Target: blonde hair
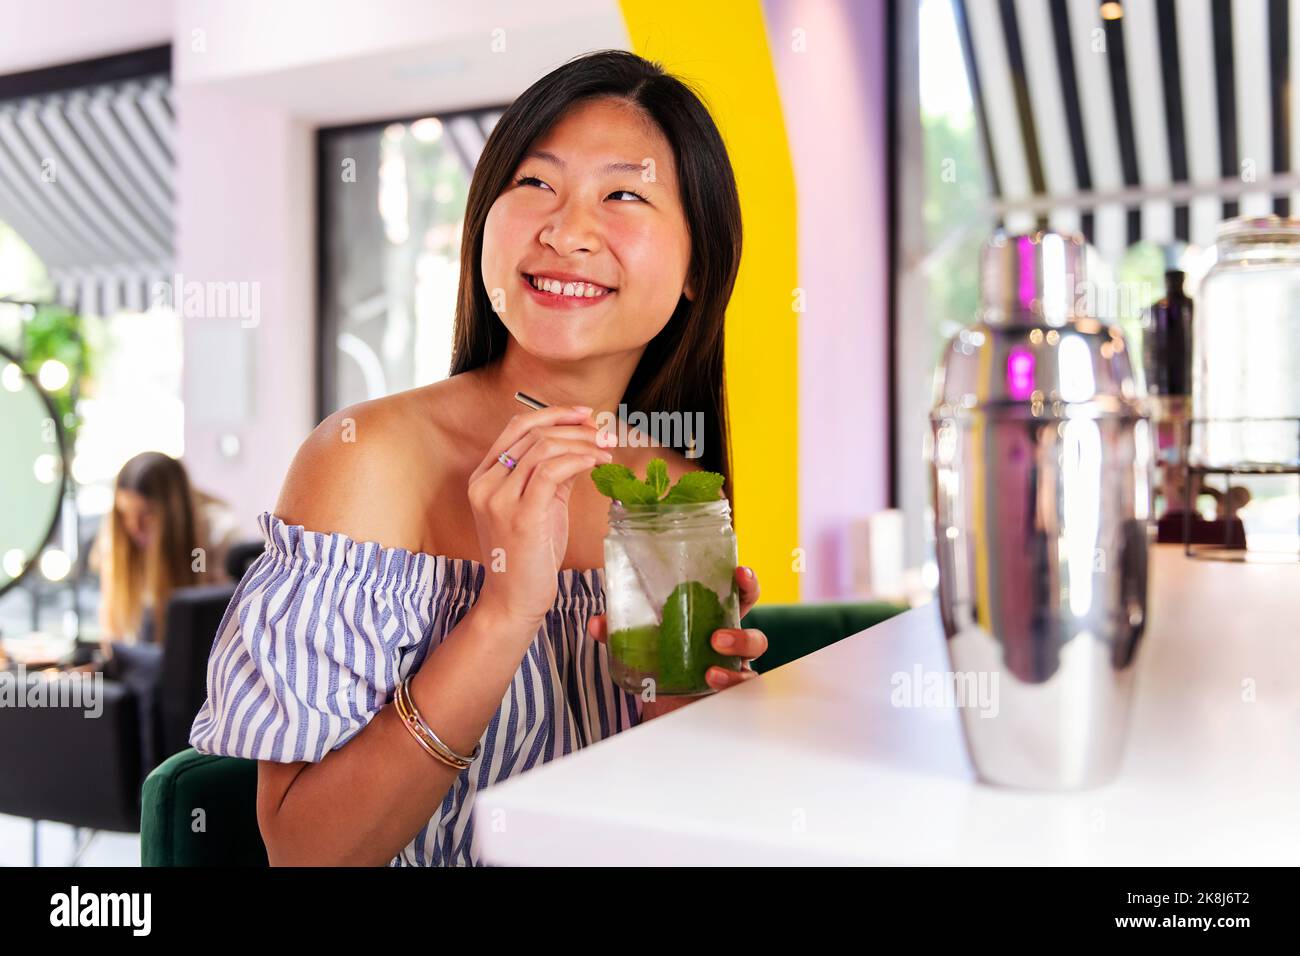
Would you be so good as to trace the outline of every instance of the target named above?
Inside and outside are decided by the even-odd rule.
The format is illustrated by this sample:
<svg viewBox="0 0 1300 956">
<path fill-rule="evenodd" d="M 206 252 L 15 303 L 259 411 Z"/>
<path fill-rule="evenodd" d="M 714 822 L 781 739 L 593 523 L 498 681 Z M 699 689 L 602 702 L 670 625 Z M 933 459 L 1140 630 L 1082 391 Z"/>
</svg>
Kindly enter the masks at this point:
<svg viewBox="0 0 1300 956">
<path fill-rule="evenodd" d="M 155 642 L 161 645 L 165 640 L 166 607 L 173 589 L 196 584 L 199 577 L 192 564 L 192 550 L 198 545 L 192 489 L 182 463 L 160 452 L 145 452 L 130 459 L 119 471 L 114 491 L 128 490 L 138 494 L 154 506 L 158 529 L 146 549 L 141 549 L 126 530 L 115 496 L 108 532 L 105 574 L 105 618 L 115 634 L 140 633 L 147 596 L 153 609 Z"/>
</svg>

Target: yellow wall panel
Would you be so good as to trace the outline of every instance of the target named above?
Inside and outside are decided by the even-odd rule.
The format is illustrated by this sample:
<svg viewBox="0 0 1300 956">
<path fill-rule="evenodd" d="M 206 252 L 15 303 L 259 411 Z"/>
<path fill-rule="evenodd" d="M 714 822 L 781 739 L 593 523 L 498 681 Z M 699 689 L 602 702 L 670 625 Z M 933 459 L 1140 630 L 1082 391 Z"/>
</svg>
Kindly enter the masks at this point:
<svg viewBox="0 0 1300 956">
<path fill-rule="evenodd" d="M 701 92 L 726 142 L 737 178 L 744 228 L 744 250 L 736 287 L 727 315 L 726 362 L 737 525 L 741 562 L 755 567 L 765 602 L 794 602 L 800 598 L 794 551 L 798 546 L 798 332 L 792 297 L 797 285 L 797 212 L 795 180 L 761 4 L 757 2 L 708 3 L 679 0 L 620 0 L 633 52 L 659 63 Z"/>
</svg>

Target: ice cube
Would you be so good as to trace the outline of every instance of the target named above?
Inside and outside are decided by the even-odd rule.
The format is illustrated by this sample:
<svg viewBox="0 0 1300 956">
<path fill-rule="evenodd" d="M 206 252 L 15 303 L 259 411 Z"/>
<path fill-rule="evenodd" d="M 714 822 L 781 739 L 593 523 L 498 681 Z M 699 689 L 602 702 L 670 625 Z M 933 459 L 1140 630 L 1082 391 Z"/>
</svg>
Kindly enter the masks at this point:
<svg viewBox="0 0 1300 956">
<path fill-rule="evenodd" d="M 620 542 L 637 578 L 638 584 L 649 604 L 654 610 L 656 623 L 661 623 L 663 606 L 674 588 L 690 575 L 683 575 L 691 568 L 690 543 L 684 540 L 665 537 L 631 535 L 624 538 Z"/>
<path fill-rule="evenodd" d="M 661 621 L 662 602 L 652 606 L 629 556 L 624 549 L 624 540 L 612 544 L 607 542 L 605 548 L 605 583 L 609 631 L 648 625 L 658 625 Z"/>
</svg>

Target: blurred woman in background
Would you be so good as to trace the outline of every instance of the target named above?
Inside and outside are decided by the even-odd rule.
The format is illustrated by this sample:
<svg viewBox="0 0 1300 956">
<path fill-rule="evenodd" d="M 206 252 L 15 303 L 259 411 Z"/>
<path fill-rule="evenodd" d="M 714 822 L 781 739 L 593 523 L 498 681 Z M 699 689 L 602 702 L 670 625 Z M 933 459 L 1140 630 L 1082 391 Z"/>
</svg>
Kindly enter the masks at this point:
<svg viewBox="0 0 1300 956">
<path fill-rule="evenodd" d="M 128 460 L 115 478 L 113 507 L 101 524 L 90 558 L 90 565 L 100 576 L 101 599 L 99 612 L 101 667 L 106 677 L 129 686 L 138 700 L 141 750 L 148 768 L 156 765 L 165 755 L 159 748 L 160 689 L 168 602 L 175 588 L 226 581 L 225 558 L 234 524 L 232 512 L 218 499 L 193 489 L 181 462 L 161 452 L 144 452 Z"/>
<path fill-rule="evenodd" d="M 231 514 L 222 501 L 192 488 L 183 463 L 161 452 L 144 452 L 130 459 L 116 475 L 113 508 L 101 526 L 95 549 L 101 584 L 100 626 L 103 643 L 149 641 L 161 645 L 165 638 L 165 610 L 170 594 L 175 588 L 226 581 L 225 560 L 233 528 Z"/>
</svg>

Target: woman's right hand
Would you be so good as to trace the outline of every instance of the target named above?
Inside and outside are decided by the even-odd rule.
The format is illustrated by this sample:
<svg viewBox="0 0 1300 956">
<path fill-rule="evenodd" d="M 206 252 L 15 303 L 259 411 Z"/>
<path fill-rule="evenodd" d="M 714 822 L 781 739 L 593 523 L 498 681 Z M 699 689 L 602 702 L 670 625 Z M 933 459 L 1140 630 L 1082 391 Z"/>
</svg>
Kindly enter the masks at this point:
<svg viewBox="0 0 1300 956">
<path fill-rule="evenodd" d="M 574 480 L 601 463 L 612 461 L 612 455 L 597 443 L 597 430 L 590 410 L 565 405 L 521 412 L 510 420 L 470 477 L 468 492 L 486 571 L 478 602 L 486 602 L 507 618 L 535 631 L 556 600 L 558 575 L 568 547 L 568 506 Z M 509 470 L 497 458 L 504 451 L 518 463 Z"/>
</svg>

